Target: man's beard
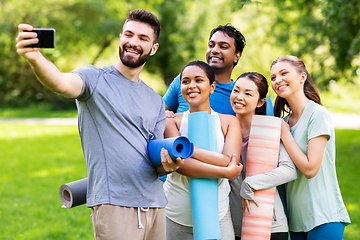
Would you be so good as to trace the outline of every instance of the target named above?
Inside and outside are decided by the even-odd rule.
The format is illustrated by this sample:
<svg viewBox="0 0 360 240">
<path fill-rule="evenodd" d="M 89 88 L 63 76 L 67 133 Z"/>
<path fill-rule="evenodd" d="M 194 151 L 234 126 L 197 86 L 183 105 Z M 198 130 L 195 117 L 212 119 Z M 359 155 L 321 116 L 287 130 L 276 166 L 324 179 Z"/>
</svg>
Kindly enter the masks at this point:
<svg viewBox="0 0 360 240">
<path fill-rule="evenodd" d="M 119 47 L 119 55 L 120 59 L 124 65 L 130 68 L 136 68 L 142 66 L 147 60 L 150 56 L 151 50 L 150 51 L 148 54 L 142 55 L 143 53 L 144 52 L 140 49 L 136 49 L 136 48 L 125 45 L 124 45 L 122 50 L 120 46 Z M 133 59 L 133 57 L 129 56 L 126 57 L 124 53 L 126 48 L 129 49 L 133 49 L 140 52 L 140 57 L 136 60 Z"/>
</svg>

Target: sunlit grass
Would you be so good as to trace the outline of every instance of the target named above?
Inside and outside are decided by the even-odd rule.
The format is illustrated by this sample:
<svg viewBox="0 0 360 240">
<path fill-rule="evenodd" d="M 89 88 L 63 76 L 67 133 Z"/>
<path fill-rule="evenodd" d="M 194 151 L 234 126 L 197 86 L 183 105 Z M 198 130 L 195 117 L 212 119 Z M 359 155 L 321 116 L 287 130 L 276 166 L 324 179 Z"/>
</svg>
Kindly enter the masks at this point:
<svg viewBox="0 0 360 240">
<path fill-rule="evenodd" d="M 76 118 L 77 116 L 77 110 L 74 102 L 74 106 L 67 109 L 56 109 L 53 105 L 49 104 L 38 104 L 27 107 L 19 108 L 12 107 L 6 108 L 1 108 L 0 106 L 0 117 L 5 117 L 9 118 L 9 117 L 13 118 L 17 117 L 22 118 Z"/>
<path fill-rule="evenodd" d="M 345 232 L 344 239 L 351 240 L 359 239 L 360 229 L 360 189 L 358 185 L 360 178 L 359 172 L 360 166 L 360 130 L 336 130 L 336 163 L 338 180 L 343 198 L 345 204 L 349 214 L 352 223 L 345 228 Z"/>
<path fill-rule="evenodd" d="M 77 126 L 73 125 L 69 126 L 63 125 L 58 126 L 54 126 L 48 125 L 50 126 L 36 125 L 20 123 L 4 122 L 0 124 L 0 139 L 8 140 L 11 139 L 15 140 L 16 139 L 23 139 L 41 137 L 48 136 L 46 135 L 53 136 L 60 136 L 73 134 L 77 134 Z"/>
<path fill-rule="evenodd" d="M 90 210 L 83 205 L 72 209 L 62 209 L 58 193 L 60 185 L 86 177 L 86 169 L 76 125 L 66 126 L 36 125 L 27 125 L 23 123 L 12 123 L 0 122 L 0 157 L 2 165 L 0 169 L 0 217 L 1 230 L 0 239 L 32 239 L 36 240 L 67 239 L 93 239 L 93 233 L 90 215 Z M 357 185 L 360 179 L 359 171 L 360 167 L 360 130 L 336 130 L 337 157 L 336 162 L 338 179 L 344 202 L 350 215 L 352 223 L 345 228 L 345 240 L 358 239 L 360 232 L 360 191 Z"/>
<path fill-rule="evenodd" d="M 1 161 L 0 188 L 0 223 L 2 231 L 0 231 L 0 239 L 93 239 L 93 234 L 90 215 L 90 210 L 83 206 L 72 209 L 62 209 L 58 192 L 61 184 L 80 179 L 86 177 L 86 170 L 76 126 L 55 126 L 0 123 L 0 157 Z"/>
</svg>

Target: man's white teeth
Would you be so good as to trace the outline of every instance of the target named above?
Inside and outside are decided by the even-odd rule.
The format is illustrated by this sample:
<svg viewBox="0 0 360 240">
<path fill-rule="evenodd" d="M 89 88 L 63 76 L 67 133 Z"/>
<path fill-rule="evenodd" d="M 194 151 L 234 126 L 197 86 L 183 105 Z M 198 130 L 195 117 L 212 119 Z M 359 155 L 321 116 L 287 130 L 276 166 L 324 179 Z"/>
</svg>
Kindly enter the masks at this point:
<svg viewBox="0 0 360 240">
<path fill-rule="evenodd" d="M 139 53 L 135 51 L 130 49 L 125 50 L 130 53 L 137 54 Z"/>
</svg>

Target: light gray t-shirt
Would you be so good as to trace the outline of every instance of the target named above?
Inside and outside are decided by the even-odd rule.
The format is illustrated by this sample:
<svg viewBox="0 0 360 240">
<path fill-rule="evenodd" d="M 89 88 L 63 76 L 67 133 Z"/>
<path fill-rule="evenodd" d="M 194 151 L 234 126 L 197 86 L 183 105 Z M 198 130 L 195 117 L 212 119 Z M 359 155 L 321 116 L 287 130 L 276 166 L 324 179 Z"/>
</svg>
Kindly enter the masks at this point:
<svg viewBox="0 0 360 240">
<path fill-rule="evenodd" d="M 289 218 L 289 230 L 295 232 L 307 232 L 320 225 L 331 222 L 342 222 L 346 224 L 351 222 L 342 198 L 337 179 L 335 163 L 335 134 L 330 115 L 326 108 L 310 100 L 306 106 L 300 118 L 296 124 L 289 129 L 293 137 L 303 152 L 307 155 L 308 141 L 313 138 L 324 135 L 328 139 L 323 160 L 320 168 L 316 176 L 308 180 L 298 169 L 298 178 L 287 184 L 286 190 Z M 290 116 L 284 118 L 287 123 Z"/>
<path fill-rule="evenodd" d="M 87 203 L 88 207 L 104 204 L 109 204 L 130 207 L 145 207 L 164 208 L 167 202 L 162 186 L 162 183 L 149 159 L 147 148 L 149 140 L 162 139 L 166 120 L 164 103 L 161 97 L 141 80 L 135 83 L 125 77 L 112 65 L 99 68 L 90 65 L 84 68 L 80 68 L 72 71 L 81 77 L 84 83 L 82 92 L 76 101 L 79 115 L 79 131 L 88 174 Z"/>
</svg>

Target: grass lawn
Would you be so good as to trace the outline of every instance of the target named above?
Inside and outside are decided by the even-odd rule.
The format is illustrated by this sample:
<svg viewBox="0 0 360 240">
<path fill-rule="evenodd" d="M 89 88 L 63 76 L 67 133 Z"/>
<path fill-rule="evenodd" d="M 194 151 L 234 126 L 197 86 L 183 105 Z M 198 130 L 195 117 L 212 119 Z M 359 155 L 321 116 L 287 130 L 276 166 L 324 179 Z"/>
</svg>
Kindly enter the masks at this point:
<svg viewBox="0 0 360 240">
<path fill-rule="evenodd" d="M 78 114 L 76 109 L 75 102 L 73 107 L 69 109 L 57 109 L 56 106 L 49 104 L 39 104 L 24 108 L 0 108 L 0 117 L 9 118 L 76 118 Z"/>
<path fill-rule="evenodd" d="M 360 231 L 360 190 L 359 186 L 360 178 L 360 130 L 336 130 L 336 164 L 338 180 L 341 192 L 352 223 L 345 228 L 345 234 L 344 239 L 351 240 L 359 239 Z"/>
<path fill-rule="evenodd" d="M 58 191 L 61 184 L 80 179 L 86 177 L 86 169 L 82 154 L 79 137 L 76 126 L 26 125 L 22 123 L 16 123 L 0 122 L 0 157 L 2 165 L 0 172 L 0 224 L 1 228 L 0 239 L 32 239 L 36 240 L 65 239 L 93 239 L 93 233 L 90 212 L 84 205 L 71 209 L 62 209 Z M 360 157 L 360 130 L 336 130 L 337 152 L 337 168 L 338 178 L 344 201 L 351 217 L 352 224 L 345 228 L 345 240 L 357 239 L 360 234 L 360 191 L 357 185 L 359 181 Z"/>
<path fill-rule="evenodd" d="M 0 172 L 0 224 L 1 228 L 0 239 L 48 239 L 93 239 L 93 233 L 89 209 L 84 206 L 80 206 L 72 209 L 62 209 L 58 192 L 61 184 L 69 182 L 86 177 L 86 168 L 81 149 L 79 137 L 77 131 L 77 126 L 55 126 L 0 123 L 0 157 L 2 165 Z"/>
</svg>

